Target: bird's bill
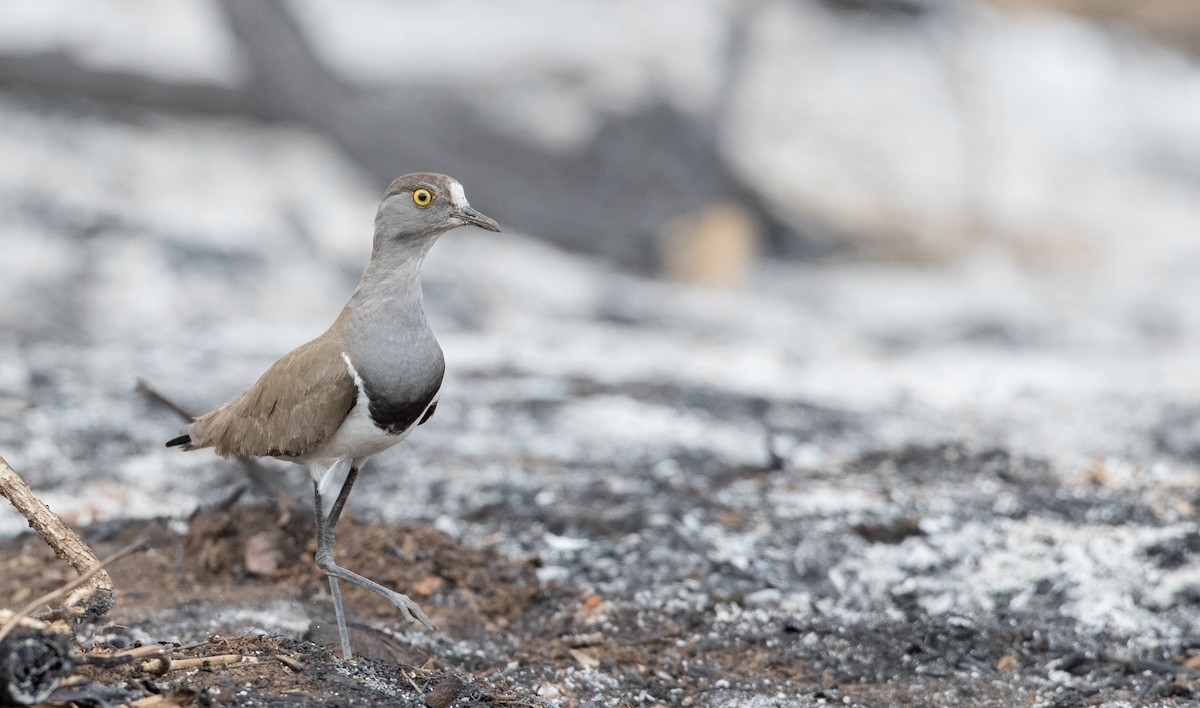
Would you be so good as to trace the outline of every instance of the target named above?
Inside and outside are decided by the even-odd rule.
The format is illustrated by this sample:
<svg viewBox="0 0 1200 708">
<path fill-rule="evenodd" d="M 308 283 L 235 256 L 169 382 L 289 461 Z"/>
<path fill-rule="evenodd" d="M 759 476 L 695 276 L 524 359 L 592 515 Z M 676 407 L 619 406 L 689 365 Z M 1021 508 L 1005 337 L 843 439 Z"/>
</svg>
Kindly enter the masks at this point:
<svg viewBox="0 0 1200 708">
<path fill-rule="evenodd" d="M 463 221 L 464 225 L 473 225 L 490 231 L 499 232 L 500 228 L 496 221 L 469 206 L 465 206 L 455 215 Z"/>
</svg>

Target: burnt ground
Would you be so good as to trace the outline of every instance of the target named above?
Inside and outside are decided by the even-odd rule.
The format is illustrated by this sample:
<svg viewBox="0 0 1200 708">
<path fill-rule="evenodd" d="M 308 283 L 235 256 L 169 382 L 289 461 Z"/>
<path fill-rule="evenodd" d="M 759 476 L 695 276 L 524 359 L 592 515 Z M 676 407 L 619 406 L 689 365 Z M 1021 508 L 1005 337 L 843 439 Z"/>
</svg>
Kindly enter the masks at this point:
<svg viewBox="0 0 1200 708">
<path fill-rule="evenodd" d="M 474 148 L 497 145 L 489 132 L 454 145 L 485 173 L 444 160 L 433 132 L 379 123 L 387 140 L 421 148 L 407 160 L 345 148 L 378 134 L 358 121 L 269 122 L 226 110 L 160 109 L 122 73 L 88 71 L 70 36 L 104 37 L 110 50 L 168 37 L 127 61 L 144 78 L 181 56 L 202 69 L 226 55 L 227 97 L 254 97 L 256 85 L 310 88 L 303 79 L 243 85 L 220 23 L 166 22 L 149 12 L 40 4 L 9 10 L 0 70 L 70 83 L 74 98 L 4 89 L 0 109 L 0 454 L 104 555 L 142 538 L 149 550 L 114 565 L 118 600 L 105 625 L 80 634 L 92 659 L 71 688 L 76 704 L 140 700 L 188 704 L 350 704 L 1144 706 L 1194 704 L 1200 639 L 1200 252 L 1195 121 L 1177 120 L 1197 104 L 1194 65 L 1085 27 L 954 9 L 948 35 L 924 20 L 895 24 L 828 7 L 905 4 L 775 1 L 745 19 L 746 72 L 716 130 L 721 159 L 800 230 L 847 246 L 822 262 L 761 258 L 727 291 L 638 276 L 535 238 L 589 244 L 588 253 L 660 252 L 634 202 L 665 206 L 657 189 L 572 190 L 561 172 Z M 378 598 L 347 588 L 359 657 L 345 663 L 333 657 L 328 589 L 313 563 L 305 473 L 275 464 L 253 489 L 239 464 L 163 448 L 180 421 L 134 392 L 140 378 L 192 411 L 206 411 L 244 390 L 278 356 L 322 332 L 351 293 L 370 249 L 371 218 L 387 179 L 416 168 L 452 172 L 505 233 L 451 232 L 432 250 L 423 270 L 425 305 L 449 364 L 437 415 L 404 443 L 371 459 L 356 485 L 338 543 L 341 562 L 413 595 L 443 630 L 434 634 L 406 624 Z M 640 71 L 611 42 L 644 36 L 586 19 L 563 46 L 641 84 L 620 93 L 657 100 L 679 77 L 713 78 L 721 32 L 700 43 L 680 28 L 724 25 L 729 3 L 675 3 L 666 15 L 633 10 L 638 24 L 658 22 L 663 58 L 678 56 L 688 71 Z M 513 136 L 551 124 L 558 110 L 537 99 L 593 69 L 545 57 L 536 73 L 502 60 L 461 84 L 486 124 Z M 16 514 L 0 505 L 0 608 L 17 607 L 68 577 Z M 605 216 L 568 233 L 519 234 L 523 207 L 574 220 L 579 199 Z M 581 102 L 604 125 L 637 127 L 643 104 L 616 105 L 606 89 Z M 313 6 L 305 22 L 315 38 L 353 12 L 328 3 L 255 3 L 255 7 Z M 638 168 L 659 162 L 635 140 L 585 154 Z M 469 2 L 479 31 L 510 22 L 511 7 Z M 378 65 L 425 84 L 425 66 L 381 54 Z M 707 164 L 682 162 L 679 185 L 702 188 Z M 14 40 L 41 33 L 47 56 L 22 58 Z M 315 118 L 368 115 L 319 97 Z M 135 105 L 88 100 L 114 83 Z M 360 29 L 380 28 L 374 3 L 358 3 Z M 443 109 L 412 104 L 423 125 L 442 123 Z M 391 102 L 366 98 L 369 114 L 394 119 Z M 570 193 L 564 202 L 528 186 L 538 181 Z M 654 131 L 616 131 L 661 148 Z M 559 39 L 561 23 L 550 13 L 544 31 Z M 331 42 L 367 45 L 357 30 Z M 146 654 L 161 645 L 175 669 Z M 553 141 L 569 157 L 582 143 Z"/>
<path fill-rule="evenodd" d="M 275 501 L 232 502 L 198 510 L 185 524 L 166 519 L 113 522 L 88 527 L 84 535 L 102 555 L 141 539 L 148 550 L 112 566 L 119 603 L 85 655 L 103 655 L 161 641 L 172 658 L 241 655 L 241 663 L 163 672 L 159 666 L 82 667 L 65 692 L 83 704 L 159 695 L 176 705 L 645 705 L 1188 705 L 1194 700 L 1200 643 L 1187 640 L 1153 653 L 1130 654 L 1128 642 L 1110 633 L 1085 631 L 1061 610 L 1071 591 L 1048 580 L 1029 599 L 984 615 L 967 611 L 936 616 L 922 609 L 920 586 L 894 588 L 889 612 L 862 612 L 856 622 L 824 601 L 846 593 L 830 575 L 804 563 L 809 548 L 835 555 L 923 544 L 931 506 L 951 500 L 956 524 L 1001 524 L 1006 518 L 1095 519 L 1101 524 L 1155 524 L 1162 512 L 1106 488 L 1101 474 L 1069 489 L 1045 483 L 1045 463 L 958 446 L 882 450 L 837 470 L 837 482 L 894 498 L 886 513 L 820 512 L 803 524 L 761 517 L 762 508 L 740 502 L 792 484 L 822 485 L 779 468 L 698 470 L 691 476 L 659 476 L 651 494 L 619 494 L 596 484 L 550 506 L 517 493 L 475 510 L 471 521 L 513 539 L 528 537 L 530 530 L 553 534 L 554 558 L 504 554 L 484 536 L 467 545 L 426 526 L 396 526 L 345 518 L 339 536 L 339 562 L 413 595 L 442 630 L 433 634 L 402 625 L 388 603 L 353 586 L 344 592 L 359 656 L 347 663 L 335 656 L 326 583 L 312 561 L 311 510 Z M 25 534 L 0 546 L 0 606 L 17 606 L 67 580 L 69 574 L 38 539 Z M 733 534 L 770 523 L 773 549 L 793 550 L 792 558 L 714 558 L 713 549 L 692 531 L 713 525 Z M 1200 544 L 1192 533 L 1145 548 L 1145 562 L 1170 569 L 1195 560 Z M 279 613 L 283 604 L 308 625 L 292 633 L 233 629 Z M 924 486 L 940 489 L 936 500 L 915 492 Z M 992 492 L 986 500 L 966 491 L 982 486 Z"/>
</svg>

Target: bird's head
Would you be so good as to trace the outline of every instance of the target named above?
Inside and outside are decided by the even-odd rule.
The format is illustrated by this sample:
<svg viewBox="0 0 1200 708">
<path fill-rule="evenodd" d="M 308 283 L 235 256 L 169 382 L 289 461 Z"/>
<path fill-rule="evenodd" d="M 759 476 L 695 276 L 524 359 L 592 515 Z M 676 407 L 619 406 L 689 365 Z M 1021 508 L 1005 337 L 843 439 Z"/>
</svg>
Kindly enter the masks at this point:
<svg viewBox="0 0 1200 708">
<path fill-rule="evenodd" d="M 376 237 L 399 242 L 423 242 L 434 239 L 443 233 L 458 226 L 471 225 L 497 232 L 501 230 L 497 222 L 471 207 L 468 202 L 461 184 L 448 176 L 434 173 L 411 173 L 398 178 L 390 185 L 383 198 L 376 217 Z"/>
</svg>

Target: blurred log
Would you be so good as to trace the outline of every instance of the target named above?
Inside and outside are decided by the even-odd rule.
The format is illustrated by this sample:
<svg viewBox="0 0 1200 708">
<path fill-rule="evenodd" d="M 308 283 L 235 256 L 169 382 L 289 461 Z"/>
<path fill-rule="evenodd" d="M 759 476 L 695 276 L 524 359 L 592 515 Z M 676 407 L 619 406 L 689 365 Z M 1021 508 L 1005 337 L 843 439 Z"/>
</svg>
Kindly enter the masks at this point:
<svg viewBox="0 0 1200 708">
<path fill-rule="evenodd" d="M 91 70 L 63 55 L 0 56 L 0 86 L 53 95 L 77 96 L 121 106 L 205 113 L 229 113 L 302 123 L 329 137 L 381 187 L 400 173 L 427 169 L 452 174 L 466 185 L 472 201 L 513 230 L 523 231 L 640 272 L 659 272 L 663 266 L 658 246 L 663 229 L 680 218 L 701 212 L 717 204 L 736 203 L 756 222 L 767 253 L 795 257 L 821 256 L 841 247 L 833 232 L 785 219 L 730 168 L 720 151 L 717 124 L 730 99 L 744 55 L 749 12 L 733 15 L 717 105 L 712 116 L 690 116 L 664 103 L 652 103 L 626 115 L 609 115 L 584 149 L 558 152 L 503 131 L 477 109 L 493 95 L 485 87 L 463 86 L 456 91 L 415 86 L 355 86 L 327 68 L 282 0 L 220 1 L 245 63 L 247 80 L 235 87 L 170 82 L 119 72 Z"/>
<path fill-rule="evenodd" d="M 235 114 L 270 120 L 283 120 L 286 116 L 271 110 L 268 103 L 257 100 L 253 94 L 240 87 L 227 87 L 199 82 L 171 81 L 128 71 L 97 69 L 82 66 L 69 53 L 53 52 L 0 55 L 0 86 L 44 98 L 79 97 L 118 107 L 161 109 L 206 115 L 222 115 Z"/>
<path fill-rule="evenodd" d="M 751 215 L 773 244 L 795 239 L 795 229 L 780 221 L 755 192 L 736 178 L 719 152 L 715 126 L 662 103 L 652 103 L 631 114 L 609 116 L 583 151 L 557 153 L 499 130 L 470 102 L 454 92 L 409 86 L 364 88 L 348 85 L 323 64 L 300 27 L 280 0 L 251 3 L 223 0 L 221 4 L 247 58 L 255 91 L 262 99 L 327 134 L 382 186 L 404 171 L 429 170 L 450 173 L 466 185 L 473 201 L 493 213 L 507 226 L 551 240 L 574 250 L 599 254 L 624 267 L 643 272 L 655 272 L 662 268 L 655 239 L 674 219 L 701 211 L 714 203 L 737 202 Z M 745 34 L 735 32 L 730 73 L 739 66 Z M 487 101 L 487 92 L 481 90 L 475 100 Z M 795 254 L 804 249 L 777 248 Z"/>
<path fill-rule="evenodd" d="M 941 4 L 944 0 L 821 0 L 823 4 L 837 11 L 867 13 L 888 18 L 913 19 L 920 18 L 936 10 L 936 5 Z"/>
</svg>

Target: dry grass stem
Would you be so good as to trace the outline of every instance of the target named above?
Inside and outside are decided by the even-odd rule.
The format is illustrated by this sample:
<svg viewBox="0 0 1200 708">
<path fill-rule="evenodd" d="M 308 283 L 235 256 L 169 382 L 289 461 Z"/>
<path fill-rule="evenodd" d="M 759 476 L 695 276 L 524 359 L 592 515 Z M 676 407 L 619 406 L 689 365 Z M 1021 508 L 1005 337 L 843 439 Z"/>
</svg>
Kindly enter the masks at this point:
<svg viewBox="0 0 1200 708">
<path fill-rule="evenodd" d="M 113 600 L 113 584 L 107 573 L 102 571 L 99 559 L 87 544 L 56 514 L 36 496 L 28 485 L 4 459 L 0 456 L 0 493 L 27 519 L 29 524 L 55 552 L 57 556 L 65 561 L 88 579 L 88 587 L 67 600 L 66 605 L 94 616 L 104 615 L 111 607 Z"/>
<path fill-rule="evenodd" d="M 26 618 L 39 607 L 52 602 L 91 580 L 93 576 L 103 571 L 104 567 L 116 560 L 142 548 L 143 544 L 139 542 L 125 547 L 102 562 L 97 561 L 96 565 L 73 580 L 54 590 L 34 600 L 18 611 L 12 617 L 0 630 L 0 642 L 18 625 L 21 620 Z"/>
</svg>

